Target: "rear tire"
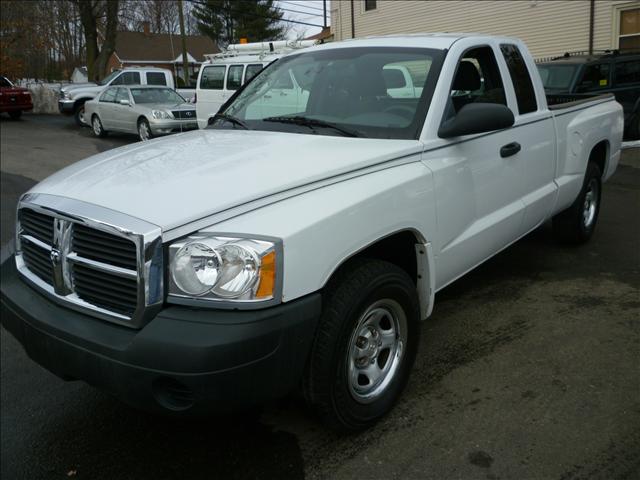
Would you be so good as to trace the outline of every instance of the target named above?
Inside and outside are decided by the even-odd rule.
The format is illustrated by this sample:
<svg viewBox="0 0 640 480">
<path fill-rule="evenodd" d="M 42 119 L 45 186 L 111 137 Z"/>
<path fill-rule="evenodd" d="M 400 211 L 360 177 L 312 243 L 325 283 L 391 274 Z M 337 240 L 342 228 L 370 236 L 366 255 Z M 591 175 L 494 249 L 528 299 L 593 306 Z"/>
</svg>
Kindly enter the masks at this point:
<svg viewBox="0 0 640 480">
<path fill-rule="evenodd" d="M 18 110 L 19 111 L 14 111 L 8 112 L 11 119 L 16 120 L 20 119 L 22 115 L 22 111 Z"/>
<path fill-rule="evenodd" d="M 356 431 L 369 427 L 390 411 L 406 385 L 417 351 L 420 329 L 420 311 L 415 284 L 405 271 L 393 264 L 378 260 L 359 259 L 343 269 L 327 286 L 323 299 L 323 311 L 303 382 L 303 390 L 307 401 L 319 414 L 328 426 L 342 432 Z"/>
<path fill-rule="evenodd" d="M 100 118 L 95 113 L 92 118 L 92 130 L 95 136 L 100 138 L 104 138 L 107 134 L 103 127 Z"/>
<path fill-rule="evenodd" d="M 77 106 L 74 112 L 74 119 L 77 126 L 83 127 L 87 127 L 88 125 L 85 120 L 85 108 L 84 103 L 78 106 Z"/>
<path fill-rule="evenodd" d="M 601 201 L 602 184 L 601 183 L 601 173 L 599 167 L 593 162 L 589 162 L 587 168 L 582 188 L 578 196 L 572 205 L 564 211 L 553 217 L 553 225 L 554 233 L 559 241 L 570 244 L 579 244 L 586 243 L 591 237 L 595 229 L 598 217 Z"/>
</svg>

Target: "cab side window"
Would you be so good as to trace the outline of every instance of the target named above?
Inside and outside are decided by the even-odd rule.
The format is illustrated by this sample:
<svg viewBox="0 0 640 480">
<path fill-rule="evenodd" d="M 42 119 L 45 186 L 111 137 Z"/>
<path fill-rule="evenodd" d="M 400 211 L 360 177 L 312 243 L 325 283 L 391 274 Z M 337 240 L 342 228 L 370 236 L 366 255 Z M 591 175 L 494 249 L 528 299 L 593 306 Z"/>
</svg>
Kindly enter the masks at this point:
<svg viewBox="0 0 640 480">
<path fill-rule="evenodd" d="M 116 78 L 110 85 L 138 85 L 141 83 L 140 78 L 140 72 L 124 72 Z"/>
<path fill-rule="evenodd" d="M 158 85 L 165 86 L 167 85 L 166 81 L 166 77 L 164 73 L 162 72 L 147 72 L 146 75 L 147 84 L 150 85 Z"/>
<path fill-rule="evenodd" d="M 114 88 L 108 88 L 108 89 L 104 91 L 100 97 L 99 101 L 102 102 L 107 103 L 111 103 L 115 102 L 116 94 L 118 89 Z"/>
<path fill-rule="evenodd" d="M 585 67 L 582 75 L 577 85 L 577 92 L 585 92 L 602 90 L 609 88 L 610 67 L 609 63 L 600 63 L 598 64 L 592 64 Z"/>
<path fill-rule="evenodd" d="M 224 85 L 224 81 L 226 66 L 220 66 L 212 66 L 204 67 L 200 82 L 200 88 L 203 89 L 218 90 L 222 90 Z"/>
<path fill-rule="evenodd" d="M 516 45 L 506 44 L 502 44 L 500 48 L 506 62 L 515 91 L 519 114 L 526 114 L 537 110 L 537 105 L 534 87 L 527 67 L 525 61 Z"/>
<path fill-rule="evenodd" d="M 505 92 L 500 73 L 492 48 L 487 46 L 472 49 L 466 52 L 459 61 L 451 88 L 445 120 L 451 118 L 464 106 L 471 103 L 495 103 L 507 105 Z"/>
</svg>

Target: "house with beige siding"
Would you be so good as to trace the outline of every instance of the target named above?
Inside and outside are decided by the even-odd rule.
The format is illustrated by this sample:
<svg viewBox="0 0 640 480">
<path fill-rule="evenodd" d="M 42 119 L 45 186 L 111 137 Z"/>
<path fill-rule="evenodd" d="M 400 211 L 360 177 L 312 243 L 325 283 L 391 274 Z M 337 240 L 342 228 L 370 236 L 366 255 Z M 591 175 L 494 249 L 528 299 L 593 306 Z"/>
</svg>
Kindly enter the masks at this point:
<svg viewBox="0 0 640 480">
<path fill-rule="evenodd" d="M 463 0 L 413 0 L 332 0 L 331 5 L 331 32 L 335 40 L 378 35 L 427 32 L 477 32 L 518 37 L 525 41 L 534 57 L 539 58 L 559 55 L 571 51 L 593 51 L 611 49 L 640 49 L 640 1 L 572 0 L 521 0 L 517 1 Z"/>
</svg>

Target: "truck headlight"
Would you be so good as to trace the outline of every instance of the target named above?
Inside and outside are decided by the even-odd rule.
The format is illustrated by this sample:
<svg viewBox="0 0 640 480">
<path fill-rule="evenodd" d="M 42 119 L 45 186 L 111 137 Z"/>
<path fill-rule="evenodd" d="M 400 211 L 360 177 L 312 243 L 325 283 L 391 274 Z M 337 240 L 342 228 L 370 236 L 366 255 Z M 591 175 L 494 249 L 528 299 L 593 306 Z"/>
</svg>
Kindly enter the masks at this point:
<svg viewBox="0 0 640 480">
<path fill-rule="evenodd" d="M 161 110 L 152 110 L 152 117 L 155 119 L 172 119 L 173 117 L 169 112 Z"/>
<path fill-rule="evenodd" d="M 262 302 L 276 299 L 278 274 L 276 262 L 281 262 L 281 249 L 278 241 L 271 241 L 200 234 L 192 236 L 172 244 L 169 248 L 169 300 L 179 303 L 192 303 L 179 300 L 191 299 L 199 302 L 232 302 L 236 305 L 240 302 Z"/>
</svg>

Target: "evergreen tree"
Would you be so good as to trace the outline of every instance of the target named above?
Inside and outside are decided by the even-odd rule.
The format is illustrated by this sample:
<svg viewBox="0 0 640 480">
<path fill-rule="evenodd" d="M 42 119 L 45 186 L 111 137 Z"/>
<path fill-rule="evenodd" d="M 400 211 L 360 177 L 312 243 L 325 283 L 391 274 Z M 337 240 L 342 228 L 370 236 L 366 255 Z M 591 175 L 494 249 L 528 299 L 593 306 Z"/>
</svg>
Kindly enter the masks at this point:
<svg viewBox="0 0 640 480">
<path fill-rule="evenodd" d="M 249 42 L 269 41 L 283 38 L 286 30 L 280 22 L 284 14 L 274 4 L 274 0 L 207 0 L 195 5 L 193 14 L 197 21 L 197 26 L 201 33 L 207 35 L 220 45 L 226 45 L 230 43 L 238 43 L 240 38 L 247 38 Z"/>
</svg>

